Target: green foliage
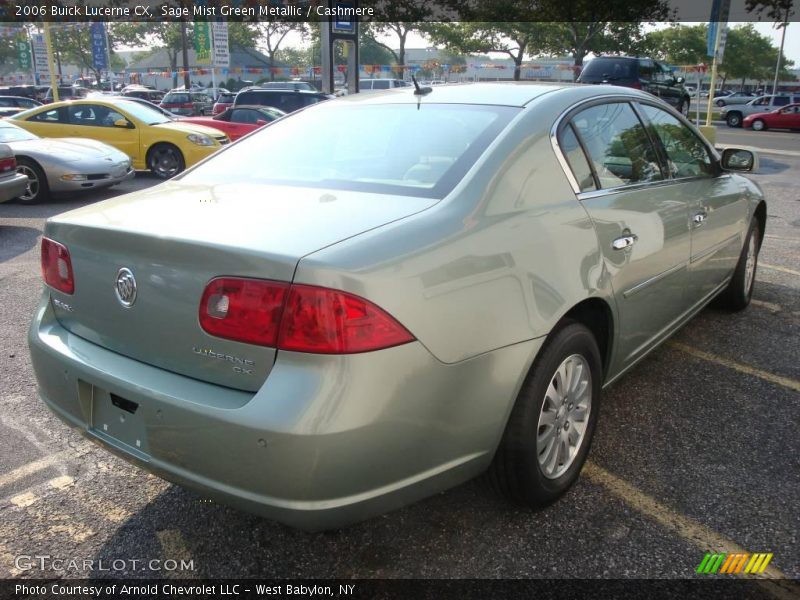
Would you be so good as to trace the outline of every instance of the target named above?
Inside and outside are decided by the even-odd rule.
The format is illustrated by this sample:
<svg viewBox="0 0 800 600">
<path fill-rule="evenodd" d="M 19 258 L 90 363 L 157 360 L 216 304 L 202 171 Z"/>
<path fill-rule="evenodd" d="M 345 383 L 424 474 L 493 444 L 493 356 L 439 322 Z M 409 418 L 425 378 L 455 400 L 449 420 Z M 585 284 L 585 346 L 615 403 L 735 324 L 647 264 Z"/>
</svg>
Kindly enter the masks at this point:
<svg viewBox="0 0 800 600">
<path fill-rule="evenodd" d="M 767 80 L 773 77 L 776 63 L 778 58 L 778 49 L 773 46 L 770 39 L 756 31 L 752 23 L 729 30 L 723 60 L 720 68 L 726 77 L 737 79 L 746 79 Z M 791 75 L 785 68 L 794 64 L 783 57 L 782 62 L 782 72 L 778 74 L 780 79 L 790 79 Z"/>
<path fill-rule="evenodd" d="M 645 36 L 644 45 L 644 54 L 671 64 L 680 65 L 694 65 L 710 62 L 710 58 L 706 55 L 707 47 L 706 41 L 708 32 L 707 25 L 700 24 L 694 26 L 674 25 L 668 28 L 650 32 Z"/>
</svg>

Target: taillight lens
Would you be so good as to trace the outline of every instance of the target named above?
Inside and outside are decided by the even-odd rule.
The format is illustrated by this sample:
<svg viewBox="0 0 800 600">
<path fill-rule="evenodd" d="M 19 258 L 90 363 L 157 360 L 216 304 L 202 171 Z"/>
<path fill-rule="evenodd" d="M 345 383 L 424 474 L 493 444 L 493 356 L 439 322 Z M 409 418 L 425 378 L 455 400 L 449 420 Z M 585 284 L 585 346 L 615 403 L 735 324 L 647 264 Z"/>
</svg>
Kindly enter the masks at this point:
<svg viewBox="0 0 800 600">
<path fill-rule="evenodd" d="M 411 341 L 415 338 L 392 317 L 378 307 L 363 298 L 336 290 L 304 285 L 291 285 L 281 325 L 278 348 L 302 352 L 341 354 L 365 352 L 400 345 Z"/>
<path fill-rule="evenodd" d="M 4 174 L 10 172 L 16 171 L 16 161 L 14 156 L 9 157 L 0 159 L 0 174 Z"/>
<path fill-rule="evenodd" d="M 405 328 L 386 312 L 367 300 L 341 291 L 306 285 L 293 285 L 263 280 L 236 278 L 218 278 L 210 281 L 203 294 L 200 307 L 200 324 L 206 332 L 219 337 L 292 351 L 325 354 L 345 354 L 366 352 L 404 344 L 415 339 Z"/>
<path fill-rule="evenodd" d="M 201 327 L 207 332 L 215 336 L 265 346 L 276 346 L 281 315 L 289 285 L 284 283 L 253 279 L 233 278 L 216 278 L 207 285 L 202 297 L 199 316 Z"/>
<path fill-rule="evenodd" d="M 70 255 L 66 246 L 48 238 L 42 237 L 41 255 L 42 275 L 46 284 L 57 290 L 70 295 L 74 293 L 74 278 Z"/>
</svg>

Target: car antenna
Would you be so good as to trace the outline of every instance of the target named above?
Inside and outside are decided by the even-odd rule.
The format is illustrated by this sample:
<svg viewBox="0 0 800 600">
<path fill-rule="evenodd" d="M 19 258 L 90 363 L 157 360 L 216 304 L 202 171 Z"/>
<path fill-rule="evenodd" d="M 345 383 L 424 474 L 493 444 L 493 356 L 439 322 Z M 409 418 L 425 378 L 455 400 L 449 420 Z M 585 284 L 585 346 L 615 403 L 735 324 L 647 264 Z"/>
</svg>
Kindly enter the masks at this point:
<svg viewBox="0 0 800 600">
<path fill-rule="evenodd" d="M 420 87 L 414 75 L 412 73 L 411 78 L 413 83 L 415 87 L 414 95 L 422 96 L 428 94 L 432 92 L 432 87 Z"/>
</svg>

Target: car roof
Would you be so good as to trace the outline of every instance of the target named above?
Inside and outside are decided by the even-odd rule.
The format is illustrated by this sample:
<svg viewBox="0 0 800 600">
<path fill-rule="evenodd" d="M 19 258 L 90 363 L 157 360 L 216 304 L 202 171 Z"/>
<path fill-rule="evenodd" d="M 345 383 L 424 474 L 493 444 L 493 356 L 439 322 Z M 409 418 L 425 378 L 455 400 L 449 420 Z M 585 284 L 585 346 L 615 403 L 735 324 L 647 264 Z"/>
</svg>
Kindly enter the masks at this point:
<svg viewBox="0 0 800 600">
<path fill-rule="evenodd" d="M 289 88 L 250 88 L 245 90 L 241 90 L 239 94 L 244 92 L 251 93 L 268 94 L 272 95 L 279 94 L 285 94 L 289 92 L 300 95 L 325 95 L 323 92 L 317 91 Z"/>
<path fill-rule="evenodd" d="M 436 87 L 423 96 L 414 95 L 414 86 L 397 88 L 368 94 L 357 94 L 340 97 L 337 101 L 367 104 L 409 103 L 425 102 L 434 103 L 501 105 L 522 107 L 542 95 L 569 88 L 581 89 L 587 87 L 580 84 L 556 84 L 525 82 L 498 82 L 496 83 L 477 83 L 451 84 Z M 599 86 L 592 86 L 596 91 Z"/>
</svg>

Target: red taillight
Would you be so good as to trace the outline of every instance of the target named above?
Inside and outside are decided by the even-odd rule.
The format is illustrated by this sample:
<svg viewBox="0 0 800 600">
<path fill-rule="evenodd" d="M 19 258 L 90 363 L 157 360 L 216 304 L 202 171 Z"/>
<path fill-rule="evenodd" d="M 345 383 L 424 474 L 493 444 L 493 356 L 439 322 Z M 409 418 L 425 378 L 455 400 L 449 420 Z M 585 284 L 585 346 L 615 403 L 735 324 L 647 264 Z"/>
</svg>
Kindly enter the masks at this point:
<svg viewBox="0 0 800 600">
<path fill-rule="evenodd" d="M 16 161 L 14 156 L 9 157 L 0 159 L 0 174 L 4 174 L 10 172 L 16 171 Z"/>
<path fill-rule="evenodd" d="M 63 245 L 48 238 L 42 237 L 41 255 L 42 275 L 46 284 L 53 288 L 66 294 L 73 294 L 74 290 L 74 279 L 70 255 L 68 249 Z"/>
<path fill-rule="evenodd" d="M 640 90 L 643 89 L 641 82 L 634 82 L 629 86 L 632 88 Z"/>
<path fill-rule="evenodd" d="M 219 337 L 292 351 L 327 354 L 344 354 L 366 352 L 404 344 L 415 339 L 408 331 L 386 312 L 363 298 L 337 290 L 305 285 L 293 285 L 263 280 L 236 278 L 217 278 L 208 284 L 203 294 L 200 307 L 200 324 L 206 332 Z"/>
<path fill-rule="evenodd" d="M 216 278 L 207 285 L 202 297 L 199 316 L 201 326 L 206 332 L 219 337 L 265 346 L 276 346 L 281 316 L 289 284 L 253 279 L 231 278 Z"/>
</svg>

